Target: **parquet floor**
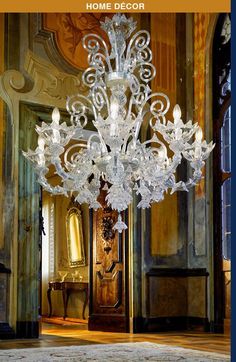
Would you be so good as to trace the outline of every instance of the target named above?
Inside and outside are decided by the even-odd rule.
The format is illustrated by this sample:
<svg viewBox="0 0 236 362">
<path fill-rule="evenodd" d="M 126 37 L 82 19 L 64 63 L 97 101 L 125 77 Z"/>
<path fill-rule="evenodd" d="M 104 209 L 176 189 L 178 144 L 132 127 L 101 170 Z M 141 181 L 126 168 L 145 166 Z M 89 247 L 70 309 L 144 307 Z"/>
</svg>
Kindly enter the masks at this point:
<svg viewBox="0 0 236 362">
<path fill-rule="evenodd" d="M 154 333 L 136 334 L 116 333 L 93 331 L 88 331 L 86 324 L 68 325 L 63 325 L 43 323 L 40 339 L 25 340 L 27 339 L 17 340 L 10 340 L 0 341 L 0 349 L 23 348 L 63 346 L 77 345 L 98 344 L 103 344 L 133 342 L 139 342 L 148 341 L 154 343 L 188 348 L 205 351 L 223 353 L 230 353 L 230 337 L 220 334 L 216 334 L 197 332 L 178 332 Z"/>
</svg>

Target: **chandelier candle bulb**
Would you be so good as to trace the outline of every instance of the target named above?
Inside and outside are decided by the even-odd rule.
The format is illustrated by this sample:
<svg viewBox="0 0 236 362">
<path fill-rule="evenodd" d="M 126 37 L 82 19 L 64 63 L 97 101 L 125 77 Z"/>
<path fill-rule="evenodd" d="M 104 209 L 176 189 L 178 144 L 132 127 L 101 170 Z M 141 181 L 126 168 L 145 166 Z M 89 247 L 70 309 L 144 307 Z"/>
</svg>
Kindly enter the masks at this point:
<svg viewBox="0 0 236 362">
<path fill-rule="evenodd" d="M 198 159 L 201 157 L 201 149 L 202 151 L 201 144 L 203 136 L 203 133 L 201 127 L 198 127 L 198 128 L 195 134 L 195 140 L 196 144 L 195 151 L 195 158 Z"/>
<path fill-rule="evenodd" d="M 197 132 L 196 130 L 195 136 L 196 142 L 201 143 L 203 137 L 203 133 L 201 127 L 198 127 Z"/>
<path fill-rule="evenodd" d="M 55 123 L 59 125 L 60 117 L 60 113 L 58 108 L 56 106 L 53 110 L 52 115 L 52 119 Z"/>
<path fill-rule="evenodd" d="M 52 120 L 55 125 L 53 129 L 52 130 L 52 142 L 58 144 L 60 144 L 61 137 L 60 136 L 60 131 L 55 127 L 59 126 L 60 117 L 60 113 L 58 109 L 59 108 L 54 108 L 52 114 Z"/>
<path fill-rule="evenodd" d="M 178 122 L 181 118 L 181 110 L 179 105 L 177 104 L 176 104 L 173 110 L 173 116 L 175 125 L 177 122 L 178 124 Z"/>
<path fill-rule="evenodd" d="M 60 113 L 57 107 L 52 111 L 52 124 L 42 122 L 42 126 L 36 126 L 36 130 L 39 135 L 38 146 L 34 151 L 23 152 L 24 156 L 32 163 L 38 176 L 38 182 L 50 193 L 68 195 L 72 193 L 79 204 L 86 203 L 95 210 L 102 206 L 97 201 L 104 182 L 107 206 L 118 212 L 118 220 L 112 228 L 121 233 L 128 227 L 122 220 L 121 212 L 127 210 L 133 199 L 133 191 L 140 197 L 139 208 L 149 208 L 153 203 L 162 201 L 167 192 L 187 191 L 201 180 L 202 168 L 215 145 L 202 140 L 202 129 L 191 121 L 184 122 L 181 118 L 181 108 L 177 103 L 173 109 L 173 120 L 167 119 L 167 113 L 170 107 L 170 100 L 164 93 L 151 91 L 149 85 L 157 72 L 152 62 L 152 53 L 149 47 L 150 35 L 148 31 L 142 29 L 133 35 L 137 23 L 131 18 L 121 14 L 116 14 L 111 18 L 105 18 L 100 27 L 105 31 L 110 42 L 109 47 L 99 34 L 86 34 L 83 39 L 83 47 L 88 53 L 88 68 L 83 72 L 82 81 L 88 90 L 87 95 L 76 94 L 68 96 L 65 107 L 70 115 L 70 126 L 65 123 L 60 124 Z M 187 181 L 177 181 L 176 172 L 183 159 L 188 161 L 192 170 L 192 174 Z M 61 183 L 56 186 L 51 185 L 46 177 L 51 163 L 60 177 Z M 82 131 L 90 121 L 97 130 L 84 144 L 77 141 L 83 139 Z M 139 136 L 145 118 L 151 128 L 152 138 L 142 142 Z"/>
</svg>

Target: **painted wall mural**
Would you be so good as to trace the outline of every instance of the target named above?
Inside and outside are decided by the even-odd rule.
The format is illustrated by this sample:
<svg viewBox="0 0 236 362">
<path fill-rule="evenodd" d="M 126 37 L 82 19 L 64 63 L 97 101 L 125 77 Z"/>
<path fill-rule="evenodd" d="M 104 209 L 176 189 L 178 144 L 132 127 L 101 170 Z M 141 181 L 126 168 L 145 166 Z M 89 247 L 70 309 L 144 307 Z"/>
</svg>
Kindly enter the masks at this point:
<svg viewBox="0 0 236 362">
<path fill-rule="evenodd" d="M 204 133 L 205 127 L 205 110 L 206 88 L 206 42 L 208 27 L 210 19 L 210 14 L 204 13 L 196 13 L 194 16 L 194 83 L 194 121 L 199 123 Z M 199 184 L 195 188 L 195 234 L 194 251 L 196 256 L 206 255 L 206 232 L 205 227 L 206 223 L 205 204 L 205 179 L 203 178 Z M 205 174 L 205 167 L 203 171 L 203 177 Z"/>
<path fill-rule="evenodd" d="M 206 39 L 208 27 L 210 19 L 210 14 L 204 13 L 195 13 L 194 16 L 194 121 L 198 122 L 202 128 L 204 133 L 205 123 L 205 88 L 206 56 L 205 52 L 206 46 Z M 203 196 L 205 192 L 204 191 L 205 184 L 203 179 L 201 183 L 196 187 L 196 197 L 199 198 Z"/>
<path fill-rule="evenodd" d="M 171 14 L 160 13 L 156 14 L 151 14 L 151 47 L 153 54 L 153 63 L 155 66 L 158 73 L 152 82 L 152 90 L 166 93 L 170 100 L 172 107 L 176 102 L 176 14 Z M 180 247 L 178 244 L 178 196 L 176 193 L 172 195 L 165 195 L 165 200 L 157 204 L 153 204 L 151 208 L 151 255 L 159 255 L 164 256 L 177 254 Z M 169 116 L 171 117 L 172 110 L 169 110 Z M 171 209 L 171 218 L 168 216 Z"/>
<path fill-rule="evenodd" d="M 53 32 L 55 36 L 55 40 L 59 51 L 61 54 L 67 61 L 69 63 L 76 68 L 81 69 L 87 68 L 87 52 L 83 49 L 82 42 L 82 38 L 87 34 L 91 33 L 95 33 L 100 35 L 106 39 L 106 34 L 100 27 L 100 21 L 104 20 L 106 16 L 110 16 L 113 14 L 95 13 L 45 13 L 43 16 L 43 25 L 44 29 Z"/>
</svg>

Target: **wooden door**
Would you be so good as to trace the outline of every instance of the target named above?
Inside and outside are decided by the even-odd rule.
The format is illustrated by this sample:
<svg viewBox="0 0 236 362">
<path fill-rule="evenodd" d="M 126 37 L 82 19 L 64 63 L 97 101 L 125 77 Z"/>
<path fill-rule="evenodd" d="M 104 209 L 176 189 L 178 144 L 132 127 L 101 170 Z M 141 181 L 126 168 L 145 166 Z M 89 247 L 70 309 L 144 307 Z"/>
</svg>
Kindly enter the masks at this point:
<svg viewBox="0 0 236 362">
<path fill-rule="evenodd" d="M 112 229 L 117 220 L 117 212 L 106 206 L 105 201 L 106 192 L 102 191 L 99 201 L 104 207 L 93 212 L 92 219 L 90 264 L 90 297 L 89 330 L 97 330 L 121 332 L 129 332 L 127 277 L 128 277 L 127 248 L 127 237 L 125 232 L 120 234 Z"/>
</svg>

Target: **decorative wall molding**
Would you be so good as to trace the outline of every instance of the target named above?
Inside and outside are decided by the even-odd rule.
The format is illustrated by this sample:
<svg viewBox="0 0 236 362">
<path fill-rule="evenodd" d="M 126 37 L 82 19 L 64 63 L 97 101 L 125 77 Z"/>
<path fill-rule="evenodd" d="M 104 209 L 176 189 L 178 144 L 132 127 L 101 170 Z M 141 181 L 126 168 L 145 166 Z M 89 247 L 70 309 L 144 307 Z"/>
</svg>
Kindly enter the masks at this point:
<svg viewBox="0 0 236 362">
<path fill-rule="evenodd" d="M 47 54 L 51 62 L 58 68 L 59 68 L 67 73 L 70 73 L 74 75 L 77 75 L 78 71 L 78 69 L 77 69 L 67 62 L 65 58 L 63 57 L 59 51 L 57 46 L 55 37 L 55 33 L 44 29 L 43 26 L 43 15 L 38 13 L 39 14 L 30 14 L 31 21 L 33 25 L 34 29 L 34 33 L 33 36 L 35 41 L 38 42 L 42 43 Z"/>
<path fill-rule="evenodd" d="M 100 26 L 100 21 L 104 21 L 106 16 L 111 18 L 112 14 L 102 13 L 45 13 L 41 14 L 32 14 L 31 18 L 31 22 L 34 28 L 34 42 L 40 42 L 43 46 L 51 62 L 63 71 L 74 74 L 78 74 L 78 70 L 85 70 L 87 67 L 87 53 L 83 46 L 82 40 L 85 35 L 94 33 L 101 36 L 106 40 L 108 40 L 107 36 L 103 29 Z"/>
<path fill-rule="evenodd" d="M 15 122 L 19 111 L 17 105 L 20 102 L 27 102 L 51 106 L 56 106 L 60 108 L 65 108 L 65 104 L 66 96 L 78 93 L 85 93 L 87 89 L 81 83 L 82 73 L 79 73 L 77 76 L 59 71 L 56 67 L 32 52 L 29 49 L 26 55 L 24 67 L 26 75 L 16 70 L 8 70 L 1 75 L 0 80 L 0 96 L 8 105 L 11 116 L 12 125 Z"/>
</svg>

